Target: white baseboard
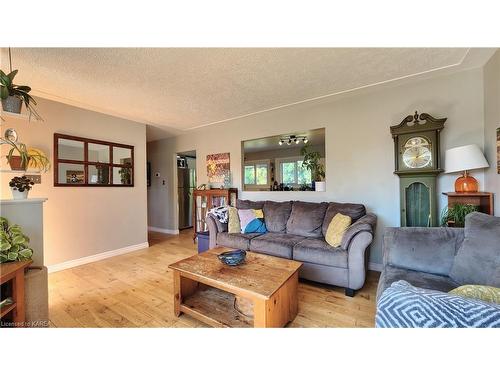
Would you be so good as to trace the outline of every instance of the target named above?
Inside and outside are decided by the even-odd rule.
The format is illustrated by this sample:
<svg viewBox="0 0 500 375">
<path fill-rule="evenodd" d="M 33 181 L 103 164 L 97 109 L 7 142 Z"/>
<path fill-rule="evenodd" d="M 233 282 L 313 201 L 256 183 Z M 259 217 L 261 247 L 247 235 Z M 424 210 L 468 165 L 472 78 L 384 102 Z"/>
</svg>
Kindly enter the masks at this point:
<svg viewBox="0 0 500 375">
<path fill-rule="evenodd" d="M 369 262 L 368 267 L 368 269 L 374 271 L 381 272 L 383 267 L 382 264 L 377 263 Z"/>
<path fill-rule="evenodd" d="M 148 231 L 157 232 L 162 233 L 175 235 L 179 234 L 179 230 L 177 229 L 168 229 L 156 227 L 149 226 L 148 229 Z"/>
<path fill-rule="evenodd" d="M 85 264 L 124 254 L 135 251 L 143 249 L 149 247 L 148 241 L 143 243 L 129 246 L 89 256 L 68 261 L 48 266 L 48 272 L 50 273 L 59 271 L 71 268 Z"/>
</svg>

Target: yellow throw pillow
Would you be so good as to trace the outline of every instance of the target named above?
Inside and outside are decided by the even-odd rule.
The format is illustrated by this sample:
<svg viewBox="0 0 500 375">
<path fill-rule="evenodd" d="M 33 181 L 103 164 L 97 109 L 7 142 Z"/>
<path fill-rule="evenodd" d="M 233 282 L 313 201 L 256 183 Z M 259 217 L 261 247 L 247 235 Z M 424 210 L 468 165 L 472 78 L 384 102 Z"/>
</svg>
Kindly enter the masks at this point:
<svg viewBox="0 0 500 375">
<path fill-rule="evenodd" d="M 240 221 L 237 208 L 229 206 L 228 211 L 228 233 L 241 233 L 241 230 Z"/>
<path fill-rule="evenodd" d="M 464 285 L 447 292 L 450 294 L 452 294 L 467 298 L 478 299 L 489 303 L 493 303 L 500 304 L 500 288 L 493 287 L 489 286 L 477 285 Z"/>
<path fill-rule="evenodd" d="M 328 227 L 326 232 L 325 239 L 328 244 L 333 247 L 337 247 L 341 245 L 341 242 L 344 234 L 347 229 L 351 224 L 352 219 L 348 216 L 337 213 L 333 218 L 330 223 Z"/>
</svg>

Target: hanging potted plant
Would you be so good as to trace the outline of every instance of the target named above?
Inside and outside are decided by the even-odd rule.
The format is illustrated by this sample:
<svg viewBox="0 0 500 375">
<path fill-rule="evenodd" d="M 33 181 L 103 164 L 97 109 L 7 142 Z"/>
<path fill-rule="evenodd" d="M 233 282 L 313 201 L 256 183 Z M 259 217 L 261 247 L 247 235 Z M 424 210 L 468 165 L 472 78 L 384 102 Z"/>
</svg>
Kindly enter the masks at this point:
<svg viewBox="0 0 500 375">
<path fill-rule="evenodd" d="M 29 93 L 32 89 L 28 86 L 14 84 L 14 78 L 18 72 L 18 70 L 14 70 L 7 74 L 0 70 L 0 96 L 3 110 L 8 112 L 20 114 L 23 102 L 31 118 L 32 115 L 37 120 L 42 120 L 42 119 L 35 109 L 36 102 L 33 97 Z"/>
<path fill-rule="evenodd" d="M 18 170 L 25 171 L 28 167 L 45 172 L 50 169 L 50 161 L 42 151 L 34 148 L 29 148 L 23 143 L 17 143 L 7 138 L 0 138 L 2 144 L 9 144 L 11 147 L 6 156 L 8 163 L 12 170 Z"/>
<path fill-rule="evenodd" d="M 13 197 L 16 200 L 27 199 L 29 191 L 35 183 L 25 176 L 20 177 L 13 177 L 9 183 L 12 193 Z"/>
<path fill-rule="evenodd" d="M 305 145 L 301 150 L 301 154 L 304 158 L 302 164 L 302 166 L 309 170 L 311 173 L 311 177 L 313 181 L 315 191 L 326 191 L 326 182 L 324 181 L 325 175 L 324 167 L 321 161 L 321 154 L 318 152 L 309 150 L 309 146 Z"/>
</svg>

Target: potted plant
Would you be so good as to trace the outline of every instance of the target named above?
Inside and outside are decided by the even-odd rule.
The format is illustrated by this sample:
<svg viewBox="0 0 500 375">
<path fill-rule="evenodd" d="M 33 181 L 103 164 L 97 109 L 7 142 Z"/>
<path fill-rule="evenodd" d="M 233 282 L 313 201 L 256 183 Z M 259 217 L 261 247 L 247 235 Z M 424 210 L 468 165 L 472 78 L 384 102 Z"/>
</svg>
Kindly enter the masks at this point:
<svg viewBox="0 0 500 375">
<path fill-rule="evenodd" d="M 302 166 L 311 171 L 311 175 L 314 185 L 315 191 L 326 191 L 326 182 L 324 181 L 325 175 L 324 167 L 321 161 L 321 154 L 316 151 L 311 151 L 308 144 L 301 148 L 301 154 L 304 158 L 302 164 Z"/>
<path fill-rule="evenodd" d="M 27 199 L 29 191 L 35 183 L 25 176 L 12 178 L 9 184 L 12 192 L 13 198 L 17 200 L 22 199 Z"/>
<path fill-rule="evenodd" d="M 33 148 L 29 148 L 23 143 L 17 143 L 6 138 L 1 138 L 2 143 L 10 145 L 11 147 L 6 157 L 9 164 L 12 170 L 26 170 L 28 166 L 38 170 L 46 172 L 50 169 L 50 161 L 41 150 Z M 14 155 L 15 151 L 18 155 Z"/>
<path fill-rule="evenodd" d="M 458 227 L 464 227 L 465 223 L 465 216 L 470 213 L 478 211 L 479 207 L 474 205 L 468 204 L 456 204 L 451 207 L 445 207 L 442 212 L 441 217 L 441 226 Z"/>
<path fill-rule="evenodd" d="M 120 169 L 119 171 L 121 183 L 124 185 L 130 185 L 132 184 L 131 177 L 131 164 L 127 162 L 126 164 L 125 162 L 125 167 Z"/>
<path fill-rule="evenodd" d="M 7 112 L 18 113 L 20 114 L 23 102 L 31 118 L 31 116 L 38 120 L 42 120 L 42 119 L 35 109 L 36 102 L 30 94 L 31 88 L 28 86 L 17 85 L 13 82 L 18 70 L 14 70 L 7 74 L 0 70 L 0 96 L 2 103 L 3 110 Z"/>
<path fill-rule="evenodd" d="M 9 225 L 7 218 L 0 217 L 0 263 L 15 261 L 31 260 L 34 251 L 29 247 L 29 239 L 22 231 L 21 227 L 18 225 Z"/>
</svg>

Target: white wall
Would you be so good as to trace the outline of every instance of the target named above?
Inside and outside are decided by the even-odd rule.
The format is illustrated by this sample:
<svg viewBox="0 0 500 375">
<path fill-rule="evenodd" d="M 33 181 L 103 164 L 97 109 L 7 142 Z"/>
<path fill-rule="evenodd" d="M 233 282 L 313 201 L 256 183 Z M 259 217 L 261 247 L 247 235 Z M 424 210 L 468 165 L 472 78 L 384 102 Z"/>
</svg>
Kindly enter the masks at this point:
<svg viewBox="0 0 500 375">
<path fill-rule="evenodd" d="M 122 119 L 38 98 L 37 109 L 45 121 L 29 123 L 23 120 L 15 120 L 6 117 L 6 122 L 2 124 L 2 132 L 9 127 L 15 128 L 19 135 L 19 140 L 29 146 L 41 149 L 53 160 L 53 136 L 54 132 L 127 144 L 135 146 L 135 187 L 53 187 L 53 170 L 42 175 L 42 184 L 35 185 L 29 197 L 44 197 L 48 198 L 44 208 L 44 233 L 45 265 L 51 265 L 133 245 L 144 244 L 147 240 L 146 149 L 146 134 L 145 125 Z M 1 194 L 2 198 L 12 198 L 7 182 L 15 175 L 10 173 L 2 173 Z M 7 168 L 3 155 L 1 169 Z M 2 145 L 2 155 L 6 154 L 7 148 Z"/>
<path fill-rule="evenodd" d="M 327 189 L 326 193 L 306 192 L 240 192 L 240 197 L 255 200 L 295 200 L 353 202 L 365 204 L 368 210 L 378 215 L 377 233 L 371 253 L 371 262 L 381 263 L 381 245 L 384 228 L 388 226 L 399 226 L 399 178 L 394 175 L 393 144 L 389 129 L 415 110 L 428 113 L 435 117 L 447 117 L 441 143 L 443 158 L 445 149 L 474 142 L 483 147 L 483 75 L 482 68 L 429 79 L 400 85 L 366 90 L 340 97 L 332 97 L 250 116 L 195 130 L 177 137 L 148 143 L 148 159 L 152 164 L 152 186 L 148 189 L 149 225 L 173 230 L 177 228 L 177 211 L 173 170 L 175 153 L 195 149 L 197 153 L 197 167 L 198 185 L 207 181 L 205 160 L 207 154 L 230 152 L 233 186 L 241 188 L 241 141 L 274 135 L 326 127 L 326 173 Z M 440 192 L 453 190 L 455 175 L 441 175 L 438 179 L 438 188 Z M 483 172 L 475 173 L 482 186 L 484 182 Z M 439 194 L 440 210 L 445 204 L 445 197 Z M 154 178 L 154 172 L 161 172 L 161 178 Z M 163 178 L 167 184 L 162 185 Z"/>
<path fill-rule="evenodd" d="M 486 65 L 484 69 L 484 96 L 485 118 L 484 136 L 485 148 L 485 155 L 490 165 L 485 174 L 485 191 L 487 191 L 495 193 L 495 216 L 500 216 L 500 174 L 497 173 L 497 156 L 496 129 L 500 127 L 500 52 L 499 50 Z"/>
</svg>

